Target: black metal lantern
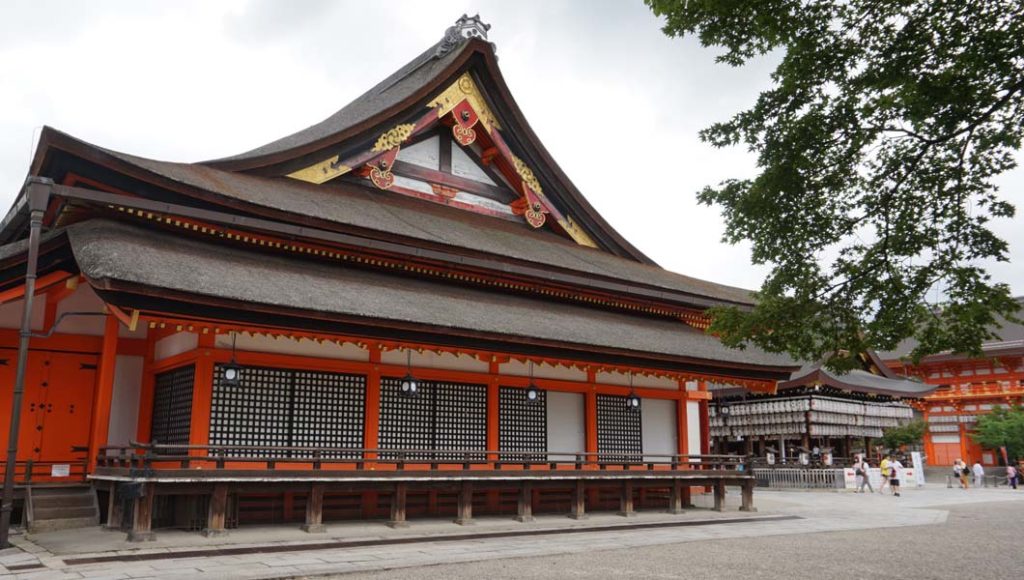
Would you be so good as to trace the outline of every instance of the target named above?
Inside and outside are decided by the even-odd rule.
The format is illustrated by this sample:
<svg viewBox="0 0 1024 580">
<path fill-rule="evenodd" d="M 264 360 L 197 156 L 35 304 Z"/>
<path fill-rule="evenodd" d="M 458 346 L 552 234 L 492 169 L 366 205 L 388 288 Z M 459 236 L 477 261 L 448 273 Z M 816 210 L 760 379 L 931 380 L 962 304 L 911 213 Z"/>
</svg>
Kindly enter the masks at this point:
<svg viewBox="0 0 1024 580">
<path fill-rule="evenodd" d="M 411 350 L 407 350 L 407 373 L 400 383 L 400 391 L 402 395 L 411 397 L 418 395 L 418 382 L 411 372 Z"/>
<path fill-rule="evenodd" d="M 237 363 L 235 357 L 236 335 L 233 331 L 232 336 L 232 353 L 230 362 L 223 366 L 222 383 L 228 387 L 235 387 L 240 385 L 241 379 L 241 371 L 242 367 Z"/>
<path fill-rule="evenodd" d="M 533 362 L 530 360 L 529 367 L 529 374 L 530 378 L 526 393 L 527 403 L 531 404 L 535 404 L 540 402 L 541 389 L 534 383 L 533 376 Z"/>
<path fill-rule="evenodd" d="M 631 411 L 639 411 L 641 407 L 641 398 L 637 395 L 633 386 L 633 376 L 631 372 L 629 374 L 630 391 L 626 398 L 627 409 Z"/>
</svg>

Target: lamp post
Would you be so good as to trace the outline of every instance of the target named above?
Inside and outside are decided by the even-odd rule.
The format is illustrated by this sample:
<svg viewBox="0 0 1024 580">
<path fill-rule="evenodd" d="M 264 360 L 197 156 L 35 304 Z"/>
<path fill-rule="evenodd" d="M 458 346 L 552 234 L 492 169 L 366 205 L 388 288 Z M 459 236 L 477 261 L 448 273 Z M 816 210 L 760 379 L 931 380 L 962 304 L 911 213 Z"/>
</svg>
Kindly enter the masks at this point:
<svg viewBox="0 0 1024 580">
<path fill-rule="evenodd" d="M 30 177 L 26 182 L 26 195 L 30 212 L 28 250 L 22 318 L 19 334 L 19 348 L 15 382 L 13 391 L 7 454 L 2 499 L 0 506 L 0 548 L 9 547 L 10 520 L 13 508 L 14 484 L 20 424 L 20 417 L 27 367 L 27 361 L 31 331 L 31 315 L 37 275 L 38 257 L 42 221 L 49 199 L 53 182 L 44 178 Z"/>
<path fill-rule="evenodd" d="M 641 406 L 641 398 L 637 395 L 633 386 L 633 376 L 631 371 L 629 374 L 629 381 L 630 391 L 626 399 L 627 409 L 631 411 L 639 411 Z"/>
<path fill-rule="evenodd" d="M 533 361 L 530 361 L 529 366 L 529 383 L 526 392 L 527 403 L 532 404 L 539 403 L 541 390 L 535 383 L 533 379 Z"/>
<path fill-rule="evenodd" d="M 232 353 L 230 362 L 223 367 L 223 381 L 226 387 L 237 387 L 241 382 L 241 366 L 236 362 L 235 353 L 237 333 L 232 330 Z"/>
<path fill-rule="evenodd" d="M 407 349 L 407 373 L 400 383 L 400 391 L 402 395 L 412 397 L 418 395 L 418 382 L 413 375 L 411 371 L 411 349 Z"/>
</svg>

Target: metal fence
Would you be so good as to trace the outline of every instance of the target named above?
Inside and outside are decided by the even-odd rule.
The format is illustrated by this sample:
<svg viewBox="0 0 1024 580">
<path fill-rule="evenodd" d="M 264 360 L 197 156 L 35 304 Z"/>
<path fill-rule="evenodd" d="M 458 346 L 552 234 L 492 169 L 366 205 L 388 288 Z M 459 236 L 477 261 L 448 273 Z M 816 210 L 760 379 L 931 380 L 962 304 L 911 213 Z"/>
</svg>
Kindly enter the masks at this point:
<svg viewBox="0 0 1024 580">
<path fill-rule="evenodd" d="M 841 489 L 845 487 L 844 473 L 842 469 L 816 468 L 755 468 L 753 472 L 759 487 L 783 489 Z"/>
</svg>

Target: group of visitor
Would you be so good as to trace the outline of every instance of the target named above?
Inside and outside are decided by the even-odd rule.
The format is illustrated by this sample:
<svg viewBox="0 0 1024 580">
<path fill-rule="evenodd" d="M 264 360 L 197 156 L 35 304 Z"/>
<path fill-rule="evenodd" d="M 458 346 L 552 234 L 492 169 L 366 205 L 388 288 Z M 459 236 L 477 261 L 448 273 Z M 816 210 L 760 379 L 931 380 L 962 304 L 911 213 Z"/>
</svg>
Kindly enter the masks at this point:
<svg viewBox="0 0 1024 580">
<path fill-rule="evenodd" d="M 904 467 L 902 463 L 891 455 L 886 455 L 879 464 L 881 475 L 881 482 L 878 493 L 884 493 L 885 488 L 889 487 L 892 495 L 900 497 L 900 481 Z M 869 479 L 869 472 L 870 466 L 865 456 L 861 455 L 854 466 L 857 483 L 857 493 L 864 493 L 865 485 L 870 493 L 875 493 Z"/>
<path fill-rule="evenodd" d="M 985 469 L 978 460 L 970 467 L 961 459 L 957 458 L 953 465 L 953 478 L 959 482 L 961 489 L 969 489 L 969 478 L 973 475 L 974 485 L 981 488 L 984 484 Z M 1020 469 L 1012 465 L 1008 465 L 1006 472 L 1007 483 L 1012 489 L 1016 489 L 1021 478 L 1021 474 Z"/>
</svg>

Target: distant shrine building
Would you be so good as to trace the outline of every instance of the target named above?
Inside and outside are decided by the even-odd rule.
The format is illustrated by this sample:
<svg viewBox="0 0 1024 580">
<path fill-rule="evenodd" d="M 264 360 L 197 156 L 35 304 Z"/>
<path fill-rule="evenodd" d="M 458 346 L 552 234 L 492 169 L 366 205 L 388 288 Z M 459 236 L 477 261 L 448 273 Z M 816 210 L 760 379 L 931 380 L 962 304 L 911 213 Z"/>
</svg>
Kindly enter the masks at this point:
<svg viewBox="0 0 1024 580">
<path fill-rule="evenodd" d="M 447 515 L 465 524 L 477 513 L 510 514 L 528 522 L 534 510 L 582 515 L 589 509 L 684 509 L 694 486 L 711 487 L 720 509 L 726 484 L 742 488 L 743 507 L 750 508 L 753 478 L 732 459 L 710 455 L 712 392 L 718 384 L 754 396 L 795 380 L 805 386 L 784 398 L 815 413 L 845 413 L 805 389 L 833 383 L 784 356 L 727 348 L 706 332 L 709 306 L 753 304 L 749 292 L 664 271 L 624 239 L 595 211 L 539 142 L 513 99 L 480 19 L 463 17 L 434 46 L 323 122 L 241 155 L 195 164 L 162 162 L 104 149 L 49 128 L 43 130 L 26 186 L 0 225 L 0 376 L 4 387 L 0 416 L 11 416 L 22 311 L 31 299 L 29 343 L 14 474 L 23 518 L 38 528 L 105 523 L 143 541 L 161 527 L 196 529 L 212 536 L 251 522 L 294 522 L 315 533 L 332 519 L 384 519 L 398 527 L 410 517 Z M 897 378 L 887 367 L 868 364 L 857 385 L 904 394 L 920 383 Z M 799 432 L 786 428 L 765 431 L 773 437 L 862 437 L 877 431 Z M 83 492 L 80 503 L 47 504 L 48 488 L 73 483 Z M 34 293 L 25 289 L 34 268 Z"/>
<path fill-rule="evenodd" d="M 998 449 L 984 449 L 971 438 L 978 419 L 998 408 L 1024 405 L 1024 325 L 1001 320 L 1000 327 L 992 329 L 1000 338 L 982 345 L 983 356 L 975 358 L 949 353 L 944 353 L 925 357 L 916 366 L 904 360 L 914 346 L 913 341 L 907 341 L 896 351 L 882 355 L 892 370 L 936 387 L 934 391 L 916 403 L 927 423 L 925 439 L 925 451 L 932 465 L 951 465 L 958 458 L 972 464 L 977 461 L 987 466 L 1006 465 Z M 1016 299 L 1024 308 L 1024 296 Z"/>
</svg>

